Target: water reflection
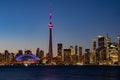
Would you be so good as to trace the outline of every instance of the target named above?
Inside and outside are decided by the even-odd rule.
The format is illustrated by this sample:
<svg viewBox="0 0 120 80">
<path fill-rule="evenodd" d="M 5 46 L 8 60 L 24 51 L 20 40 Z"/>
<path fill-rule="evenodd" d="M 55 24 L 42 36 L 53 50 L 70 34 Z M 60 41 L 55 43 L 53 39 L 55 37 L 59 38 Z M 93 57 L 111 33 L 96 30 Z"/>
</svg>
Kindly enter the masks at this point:
<svg viewBox="0 0 120 80">
<path fill-rule="evenodd" d="M 119 67 L 111 68 L 102 68 L 102 69 L 98 67 L 26 67 L 28 68 L 24 67 L 16 67 L 14 68 L 9 67 L 5 68 L 0 68 L 0 80 L 118 80 L 120 78 L 119 76 L 120 72 L 120 68 Z"/>
</svg>

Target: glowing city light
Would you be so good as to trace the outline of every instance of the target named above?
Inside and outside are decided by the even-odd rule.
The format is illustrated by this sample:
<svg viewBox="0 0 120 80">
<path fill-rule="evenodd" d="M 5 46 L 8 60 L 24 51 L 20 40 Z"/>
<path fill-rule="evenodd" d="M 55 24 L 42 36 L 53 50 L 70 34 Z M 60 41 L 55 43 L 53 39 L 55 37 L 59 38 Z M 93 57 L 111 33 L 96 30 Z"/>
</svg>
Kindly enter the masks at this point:
<svg viewBox="0 0 120 80">
<path fill-rule="evenodd" d="M 39 58 L 33 55 L 28 54 L 24 54 L 22 55 L 17 57 L 16 60 L 17 61 L 28 61 L 37 60 L 41 60 Z"/>
</svg>

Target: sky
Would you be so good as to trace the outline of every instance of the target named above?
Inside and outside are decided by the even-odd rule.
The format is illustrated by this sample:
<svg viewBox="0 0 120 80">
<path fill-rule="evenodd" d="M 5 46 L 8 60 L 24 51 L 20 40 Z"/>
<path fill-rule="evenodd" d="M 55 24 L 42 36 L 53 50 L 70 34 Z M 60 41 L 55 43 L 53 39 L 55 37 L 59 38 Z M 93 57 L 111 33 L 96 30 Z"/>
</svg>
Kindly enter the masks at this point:
<svg viewBox="0 0 120 80">
<path fill-rule="evenodd" d="M 120 33 L 120 0 L 50 0 L 0 0 L 0 52 L 3 53 L 5 49 L 10 51 L 8 52 L 12 52 L 17 53 L 20 49 L 24 50 L 27 49 L 31 49 L 34 54 L 37 48 L 43 49 L 46 53 L 48 52 L 49 36 L 49 31 L 48 27 L 49 21 L 50 3 L 52 3 L 53 17 L 52 15 L 53 21 L 53 26 L 54 24 L 53 31 L 53 49 L 54 55 L 57 55 L 57 43 L 63 43 L 63 48 L 69 48 L 69 46 L 73 46 L 74 47 L 75 45 L 82 46 L 85 50 L 85 48 L 89 48 L 92 49 L 92 40 L 97 38 L 98 35 L 102 35 L 106 37 L 107 34 L 109 34 L 109 37 L 112 38 L 112 41 L 117 41 L 117 39 L 116 39 Z"/>
</svg>

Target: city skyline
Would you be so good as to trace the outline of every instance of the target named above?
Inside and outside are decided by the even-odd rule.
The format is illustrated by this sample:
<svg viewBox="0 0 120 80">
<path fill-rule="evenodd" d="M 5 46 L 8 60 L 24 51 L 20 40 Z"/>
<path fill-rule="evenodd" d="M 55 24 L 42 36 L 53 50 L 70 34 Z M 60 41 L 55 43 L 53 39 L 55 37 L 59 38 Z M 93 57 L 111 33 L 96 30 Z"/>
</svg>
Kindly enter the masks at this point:
<svg viewBox="0 0 120 80">
<path fill-rule="evenodd" d="M 52 0 L 53 12 L 53 21 L 54 25 L 53 32 L 53 47 L 54 55 L 58 54 L 57 53 L 57 43 L 63 43 L 66 49 L 70 45 L 74 46 L 76 45 L 81 46 L 85 48 L 88 48 L 92 49 L 92 39 L 97 39 L 97 35 L 102 35 L 106 36 L 108 34 L 113 40 L 111 41 L 116 41 L 118 36 L 120 35 L 119 28 L 120 30 L 120 22 L 119 24 L 120 18 L 120 10 L 119 12 L 120 6 L 120 1 L 118 0 L 97 0 L 99 1 L 91 0 L 92 1 L 86 0 L 78 0 L 72 1 L 74 0 L 64 1 L 65 0 L 58 1 Z M 3 0 L 5 1 L 0 1 L 0 11 L 1 9 L 0 18 L 1 16 L 0 21 L 1 21 L 0 26 L 1 26 L 0 33 L 1 38 L 0 45 L 0 52 L 5 52 L 3 51 L 7 49 L 11 52 L 16 52 L 16 54 L 19 49 L 32 49 L 32 51 L 36 51 L 37 48 L 44 49 L 46 54 L 48 52 L 49 36 L 49 30 L 48 28 L 49 18 L 50 0 L 40 0 L 42 1 L 36 0 L 22 0 L 18 1 L 14 0 L 8 1 L 10 0 Z"/>
</svg>

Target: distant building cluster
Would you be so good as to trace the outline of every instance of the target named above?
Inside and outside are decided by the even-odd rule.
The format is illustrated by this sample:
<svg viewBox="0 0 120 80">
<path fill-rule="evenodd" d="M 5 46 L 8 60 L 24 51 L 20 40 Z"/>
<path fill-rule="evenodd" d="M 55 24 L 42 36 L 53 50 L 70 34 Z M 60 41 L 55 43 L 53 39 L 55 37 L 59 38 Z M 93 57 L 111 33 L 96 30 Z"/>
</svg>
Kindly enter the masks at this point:
<svg viewBox="0 0 120 80">
<path fill-rule="evenodd" d="M 18 53 L 9 53 L 9 51 L 7 50 L 4 51 L 4 53 L 0 53 L 0 66 L 9 65 L 120 65 L 120 37 L 117 38 L 117 42 L 111 42 L 111 38 L 102 36 L 98 36 L 98 40 L 95 39 L 91 42 L 93 42 L 93 50 L 87 49 L 83 50 L 83 48 L 79 46 L 71 46 L 67 49 L 63 49 L 63 45 L 62 43 L 58 43 L 57 46 L 57 56 L 53 57 L 50 63 L 49 60 L 49 53 L 45 55 L 43 50 L 41 50 L 38 48 L 37 47 L 36 54 L 34 55 L 31 50 L 25 50 L 24 52 L 21 50 L 18 51 Z"/>
<path fill-rule="evenodd" d="M 117 42 L 111 42 L 111 38 L 107 37 L 109 36 L 105 37 L 100 35 L 99 37 L 98 35 L 98 40 L 94 39 L 93 42 L 93 50 L 87 49 L 86 48 L 84 52 L 82 49 L 82 47 L 78 47 L 77 44 L 75 47 L 71 46 L 67 49 L 63 49 L 63 59 L 62 59 L 65 65 L 119 65 L 120 63 L 120 38 L 119 36 Z M 62 55 L 62 51 L 60 48 L 61 51 L 60 51 Z M 59 46 L 58 49 L 59 51 Z"/>
</svg>

